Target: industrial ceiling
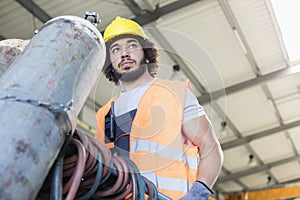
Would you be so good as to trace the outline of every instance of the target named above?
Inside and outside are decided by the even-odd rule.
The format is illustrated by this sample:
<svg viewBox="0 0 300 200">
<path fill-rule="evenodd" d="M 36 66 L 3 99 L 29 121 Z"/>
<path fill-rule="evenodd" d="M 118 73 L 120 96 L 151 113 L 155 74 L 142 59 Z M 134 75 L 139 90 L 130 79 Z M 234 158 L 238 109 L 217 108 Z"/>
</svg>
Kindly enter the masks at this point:
<svg viewBox="0 0 300 200">
<path fill-rule="evenodd" d="M 117 16 L 131 18 L 142 24 L 152 40 L 156 41 L 161 52 L 160 61 L 160 71 L 157 77 L 172 79 L 174 75 L 173 66 L 178 63 L 182 70 L 176 76 L 190 79 L 195 93 L 199 101 L 204 107 L 212 123 L 221 143 L 225 158 L 221 173 L 213 189 L 219 194 L 223 194 L 240 191 L 251 191 L 300 182 L 300 71 L 299 60 L 291 60 L 284 44 L 281 30 L 274 12 L 271 0 L 179 0 L 91 0 L 87 1 L 79 0 L 0 0 L 0 40 L 14 38 L 30 40 L 33 36 L 35 30 L 39 29 L 43 24 L 52 18 L 64 15 L 84 16 L 85 11 L 94 11 L 99 13 L 102 22 L 97 27 L 101 32 Z M 101 75 L 86 102 L 79 117 L 80 121 L 79 127 L 93 134 L 95 127 L 95 111 L 113 95 L 118 92 L 118 88 L 106 81 L 105 77 Z"/>
</svg>

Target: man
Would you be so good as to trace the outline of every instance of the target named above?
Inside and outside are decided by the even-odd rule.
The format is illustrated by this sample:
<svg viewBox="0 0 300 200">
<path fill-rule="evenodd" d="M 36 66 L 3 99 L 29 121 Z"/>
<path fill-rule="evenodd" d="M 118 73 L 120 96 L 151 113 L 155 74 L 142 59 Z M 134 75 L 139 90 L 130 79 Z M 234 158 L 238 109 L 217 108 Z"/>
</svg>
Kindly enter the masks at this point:
<svg viewBox="0 0 300 200">
<path fill-rule="evenodd" d="M 104 40 L 106 44 L 107 52 L 106 62 L 103 70 L 106 77 L 120 87 L 121 93 L 113 98 L 97 112 L 96 117 L 97 125 L 96 138 L 114 149 L 115 154 L 122 156 L 127 156 L 134 161 L 142 174 L 156 185 L 159 191 L 173 199 L 207 199 L 212 193 L 210 189 L 215 182 L 220 171 L 223 160 L 223 154 L 210 122 L 189 87 L 189 82 L 175 82 L 154 78 L 158 68 L 158 52 L 153 43 L 149 40 L 141 27 L 135 22 L 118 16 L 106 29 L 104 33 Z"/>
</svg>

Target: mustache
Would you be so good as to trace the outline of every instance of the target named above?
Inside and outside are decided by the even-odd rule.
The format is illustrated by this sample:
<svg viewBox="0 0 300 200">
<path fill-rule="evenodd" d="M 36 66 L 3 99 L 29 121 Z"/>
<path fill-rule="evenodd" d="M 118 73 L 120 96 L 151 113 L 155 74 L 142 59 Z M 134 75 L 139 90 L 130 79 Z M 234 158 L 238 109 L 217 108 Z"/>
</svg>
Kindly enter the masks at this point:
<svg viewBox="0 0 300 200">
<path fill-rule="evenodd" d="M 128 58 L 124 58 L 126 59 L 122 59 L 121 61 L 118 65 L 119 69 L 120 68 L 123 62 L 128 61 L 136 63 L 136 61 L 132 59 Z"/>
</svg>

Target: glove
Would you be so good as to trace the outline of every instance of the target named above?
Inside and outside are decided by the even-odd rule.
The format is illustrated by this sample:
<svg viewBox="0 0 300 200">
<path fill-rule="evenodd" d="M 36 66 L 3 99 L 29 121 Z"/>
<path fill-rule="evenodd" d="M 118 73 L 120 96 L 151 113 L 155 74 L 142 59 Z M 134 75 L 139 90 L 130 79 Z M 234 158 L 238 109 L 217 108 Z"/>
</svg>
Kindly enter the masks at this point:
<svg viewBox="0 0 300 200">
<path fill-rule="evenodd" d="M 200 181 L 196 181 L 189 192 L 187 192 L 187 194 L 181 198 L 179 199 L 182 200 L 208 200 L 208 197 L 212 195 L 213 193 L 204 183 Z"/>
</svg>

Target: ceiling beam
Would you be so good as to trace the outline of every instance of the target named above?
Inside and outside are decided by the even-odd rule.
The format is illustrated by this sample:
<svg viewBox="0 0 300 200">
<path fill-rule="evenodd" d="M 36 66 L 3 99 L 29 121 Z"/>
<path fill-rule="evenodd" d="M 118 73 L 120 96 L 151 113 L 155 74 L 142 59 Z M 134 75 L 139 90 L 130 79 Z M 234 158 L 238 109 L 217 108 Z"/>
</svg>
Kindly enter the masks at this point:
<svg viewBox="0 0 300 200">
<path fill-rule="evenodd" d="M 247 190 L 251 189 L 250 188 L 238 179 L 237 179 L 233 180 L 233 181 L 240 185 L 243 189 Z M 223 166 L 222 167 L 222 172 L 226 174 L 225 176 L 230 175 L 228 174 L 233 174 Z M 216 186 L 218 186 L 217 183 Z"/>
<path fill-rule="evenodd" d="M 294 122 L 278 126 L 278 127 L 273 128 L 266 130 L 241 138 L 221 144 L 223 150 L 229 149 L 240 145 L 246 144 L 252 141 L 253 140 L 261 138 L 267 136 L 277 133 L 281 131 L 286 131 L 284 130 L 290 129 L 295 127 L 300 126 L 300 120 Z"/>
<path fill-rule="evenodd" d="M 137 4 L 132 0 L 123 0 L 125 4 L 136 16 L 136 17 L 132 19 L 132 20 L 136 21 L 139 25 L 143 26 L 149 23 L 155 22 L 157 19 L 163 16 L 168 14 L 185 7 L 193 4 L 194 3 L 202 1 L 203 0 L 194 0 L 176 1 L 174 2 L 166 5 L 162 7 L 158 7 L 152 12 L 151 12 L 147 10 L 141 10 Z M 104 29 L 103 30 L 102 28 L 101 33 L 103 33 Z M 27 1 L 25 0 L 17 0 L 20 1 Z"/>
<path fill-rule="evenodd" d="M 135 16 L 140 15 L 141 11 L 142 11 L 138 4 L 133 0 L 123 0 L 123 1 L 127 7 L 131 10 L 132 14 L 133 12 Z"/>
<path fill-rule="evenodd" d="M 199 2 L 204 0 L 194 0 L 176 1 L 174 2 L 166 5 L 162 7 L 157 7 L 153 12 L 146 10 L 141 10 L 134 0 L 123 0 L 123 1 L 128 8 L 133 12 L 135 16 L 132 20 L 136 21 L 139 25 L 143 26 L 150 23 L 154 22 L 159 18 L 180 9 L 193 4 L 194 3 Z M 104 29 L 103 29 L 99 32 L 103 33 Z M 23 0 L 21 1 L 25 1 L 27 0 Z"/>
<path fill-rule="evenodd" d="M 44 23 L 50 20 L 52 17 L 48 14 L 41 8 L 31 0 L 16 0 L 16 2 L 17 2 L 28 11 L 31 13 L 42 22 Z"/>
<path fill-rule="evenodd" d="M 244 52 L 245 56 L 246 56 L 253 71 L 256 75 L 261 75 L 261 72 L 258 66 L 252 51 L 247 41 L 246 37 L 245 37 L 241 28 L 234 14 L 230 5 L 229 4 L 228 0 L 218 0 L 220 6 L 223 11 L 226 18 L 228 22 L 231 27 L 233 32 L 236 32 L 242 43 L 242 45 L 245 49 L 246 52 Z"/>
<path fill-rule="evenodd" d="M 136 16 L 133 20 L 140 24 L 142 26 L 149 23 L 156 21 L 159 18 L 170 13 L 182 8 L 190 5 L 197 2 L 201 1 L 203 0 L 187 0 L 183 1 L 176 1 L 165 6 L 161 7 L 159 7 L 152 12 L 148 11 L 146 11 L 141 14 Z"/>
<path fill-rule="evenodd" d="M 215 91 L 208 94 L 205 94 L 198 97 L 198 101 L 203 105 L 226 95 L 232 94 L 251 87 L 259 85 L 266 82 L 280 78 L 291 75 L 296 74 L 300 72 L 300 65 L 294 65 L 296 66 L 287 67 L 283 69 L 264 75 L 260 76 L 257 77 L 244 82 Z"/>
<path fill-rule="evenodd" d="M 296 161 L 300 161 L 300 155 L 296 155 L 298 156 L 294 156 L 284 159 L 270 163 L 256 167 L 251 168 L 247 170 L 242 171 L 233 173 L 233 174 L 226 175 L 218 178 L 217 182 L 218 184 L 223 183 L 229 181 L 233 181 L 242 177 L 245 176 L 268 170 L 273 167 L 288 163 L 289 162 Z"/>
</svg>

